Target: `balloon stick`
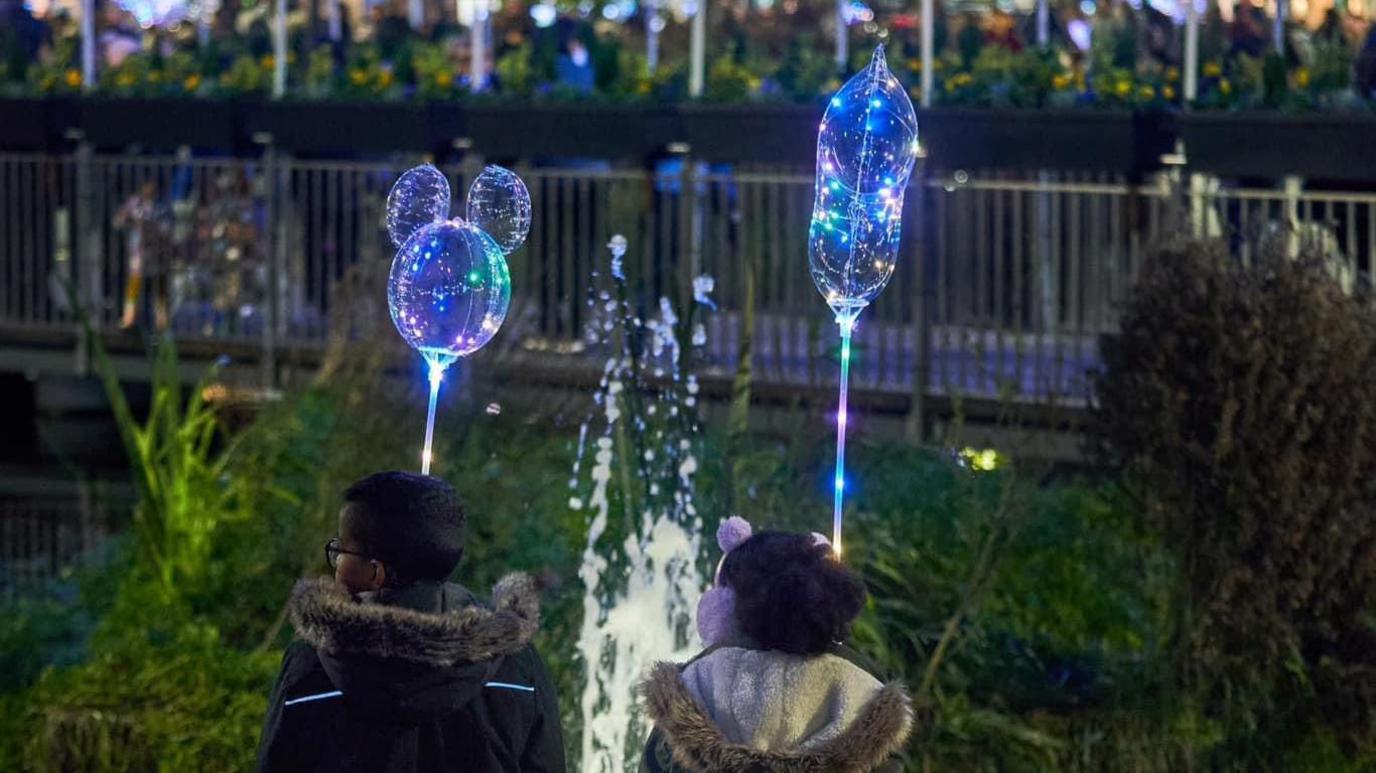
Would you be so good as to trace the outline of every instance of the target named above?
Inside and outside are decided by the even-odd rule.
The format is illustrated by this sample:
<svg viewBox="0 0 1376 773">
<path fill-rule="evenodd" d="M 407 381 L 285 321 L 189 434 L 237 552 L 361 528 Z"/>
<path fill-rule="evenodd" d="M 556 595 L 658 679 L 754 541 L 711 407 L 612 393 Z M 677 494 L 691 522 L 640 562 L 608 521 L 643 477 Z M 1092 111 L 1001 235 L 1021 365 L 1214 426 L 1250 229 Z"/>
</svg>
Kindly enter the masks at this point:
<svg viewBox="0 0 1376 773">
<path fill-rule="evenodd" d="M 841 337 L 841 364 L 837 419 L 837 443 L 834 488 L 834 505 L 832 545 L 837 556 L 842 554 L 842 535 L 845 475 L 845 453 L 848 409 L 848 380 L 851 350 L 851 339 L 855 318 L 851 316 L 838 316 L 837 321 Z"/>
<path fill-rule="evenodd" d="M 422 474 L 429 475 L 432 458 L 432 444 L 438 396 L 444 373 L 448 366 L 454 359 L 448 355 L 426 352 L 424 356 L 429 366 L 429 399 L 423 452 L 422 457 Z"/>
</svg>

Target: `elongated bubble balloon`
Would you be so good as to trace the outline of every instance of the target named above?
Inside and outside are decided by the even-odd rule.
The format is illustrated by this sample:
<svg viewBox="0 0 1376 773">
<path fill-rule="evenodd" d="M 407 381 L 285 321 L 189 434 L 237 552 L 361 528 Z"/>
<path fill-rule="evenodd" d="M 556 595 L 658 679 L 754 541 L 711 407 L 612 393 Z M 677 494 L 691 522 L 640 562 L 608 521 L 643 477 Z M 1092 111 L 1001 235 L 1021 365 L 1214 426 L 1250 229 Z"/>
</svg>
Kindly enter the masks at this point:
<svg viewBox="0 0 1376 773">
<path fill-rule="evenodd" d="M 505 254 L 511 254 L 525 242 L 531 223 L 531 203 L 529 193 L 523 181 L 513 172 L 498 166 L 489 166 L 473 181 L 468 193 L 466 211 L 468 221 L 488 234 L 499 246 Z"/>
<path fill-rule="evenodd" d="M 876 49 L 869 65 L 845 83 L 830 101 L 819 130 L 814 205 L 809 232 L 809 264 L 814 283 L 838 317 L 853 318 L 880 293 L 893 273 L 899 241 L 904 194 L 914 165 L 918 143 L 917 119 L 909 97 L 887 66 L 882 45 Z"/>
<path fill-rule="evenodd" d="M 838 557 L 842 554 L 842 532 L 846 478 L 845 457 L 848 414 L 848 384 L 852 335 L 859 313 L 877 297 L 892 275 L 897 259 L 904 195 L 918 149 L 917 121 L 911 101 L 895 76 L 888 70 L 882 46 L 877 48 L 868 66 L 845 83 L 832 98 L 819 127 L 814 206 L 809 232 L 809 266 L 813 281 L 833 311 L 841 339 L 836 458 L 833 497 L 833 549 Z"/>
<path fill-rule="evenodd" d="M 400 247 L 413 235 L 423 227 L 448 218 L 451 204 L 451 191 L 446 176 L 433 166 L 426 164 L 409 170 L 400 176 L 389 193 L 386 211 L 386 226 L 393 245 Z"/>
<path fill-rule="evenodd" d="M 389 305 L 394 325 L 407 343 L 429 359 L 451 359 L 470 354 L 490 341 L 504 321 L 510 302 L 510 281 L 507 264 L 501 249 L 491 237 L 473 225 L 456 221 L 445 221 L 424 226 L 406 241 L 394 260 L 389 280 Z"/>
</svg>

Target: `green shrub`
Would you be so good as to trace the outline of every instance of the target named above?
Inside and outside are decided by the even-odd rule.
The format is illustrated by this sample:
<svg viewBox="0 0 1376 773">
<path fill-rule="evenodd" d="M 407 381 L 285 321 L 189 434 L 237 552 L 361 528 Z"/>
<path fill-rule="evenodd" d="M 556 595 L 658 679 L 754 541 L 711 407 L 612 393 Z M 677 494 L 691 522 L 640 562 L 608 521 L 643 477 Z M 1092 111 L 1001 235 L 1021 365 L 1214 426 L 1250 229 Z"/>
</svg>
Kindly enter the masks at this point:
<svg viewBox="0 0 1376 773">
<path fill-rule="evenodd" d="M 1376 599 L 1376 412 L 1376 311 L 1366 298 L 1352 297 L 1327 277 L 1321 261 L 1266 255 L 1251 266 L 1240 266 L 1220 243 L 1181 243 L 1165 249 L 1149 262 L 1116 334 L 1103 339 L 1104 370 L 1096 383 L 1095 434 L 1105 462 L 1123 473 L 1151 527 L 1159 531 L 1180 568 L 1181 585 L 1174 628 L 1177 685 L 1199 702 L 1205 716 L 1222 722 L 1226 736 L 1213 758 L 1239 767 L 1264 768 L 1276 763 L 1276 751 L 1323 725 L 1348 749 L 1371 741 L 1376 712 L 1376 631 L 1370 622 Z"/>
<path fill-rule="evenodd" d="M 115 587 L 128 568 L 127 540 L 115 539 L 98 555 L 90 557 L 92 563 L 84 568 L 69 571 L 58 580 L 0 604 L 0 695 L 19 691 L 30 686 L 47 666 L 78 664 L 86 655 L 88 642 L 98 623 L 115 602 Z"/>
<path fill-rule="evenodd" d="M 131 642 L 102 651 L 84 666 L 47 672 L 29 697 L 18 725 L 26 731 L 21 769 L 39 772 L 80 770 L 103 771 L 226 771 L 251 770 L 269 690 L 280 660 L 280 653 L 247 653 L 223 646 L 213 629 L 186 624 L 167 643 Z"/>
<path fill-rule="evenodd" d="M 857 630 L 859 643 L 911 686 L 925 718 L 912 744 L 914 770 L 1061 770 L 1077 758 L 1094 770 L 1171 770 L 1166 763 L 1152 768 L 1128 755 L 1111 765 L 1108 755 L 1143 731 L 1141 717 L 1150 715 L 1166 598 L 1166 562 L 1158 545 L 1137 530 L 1131 508 L 1118 498 L 1083 485 L 1036 485 L 1004 466 L 992 472 L 976 472 L 943 455 L 898 449 L 856 454 L 872 495 L 862 495 L 850 550 L 870 585 L 871 603 Z"/>
</svg>

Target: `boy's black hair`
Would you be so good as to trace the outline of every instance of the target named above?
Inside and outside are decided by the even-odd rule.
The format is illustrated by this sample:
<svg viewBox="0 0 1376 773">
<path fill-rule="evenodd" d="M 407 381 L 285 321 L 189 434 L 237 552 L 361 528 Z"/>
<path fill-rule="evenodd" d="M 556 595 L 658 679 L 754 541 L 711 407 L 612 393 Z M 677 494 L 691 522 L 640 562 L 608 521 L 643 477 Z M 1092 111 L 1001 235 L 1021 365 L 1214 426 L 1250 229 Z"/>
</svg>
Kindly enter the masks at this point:
<svg viewBox="0 0 1376 773">
<path fill-rule="evenodd" d="M 733 590 L 735 597 L 735 616 L 742 631 L 760 648 L 798 654 L 820 654 L 847 638 L 852 623 L 862 610 L 866 597 L 865 587 L 860 577 L 835 558 L 829 546 L 817 543 L 811 535 L 764 531 L 756 534 L 727 554 L 722 567 L 722 583 Z"/>
<path fill-rule="evenodd" d="M 466 529 L 466 513 L 454 489 L 439 478 L 398 471 L 373 474 L 353 484 L 344 494 L 344 502 L 350 506 L 345 512 L 345 520 L 352 537 L 360 541 L 365 553 L 384 562 L 388 571 L 388 585 L 403 585 L 419 580 L 443 581 L 451 575 L 462 556 Z"/>
</svg>

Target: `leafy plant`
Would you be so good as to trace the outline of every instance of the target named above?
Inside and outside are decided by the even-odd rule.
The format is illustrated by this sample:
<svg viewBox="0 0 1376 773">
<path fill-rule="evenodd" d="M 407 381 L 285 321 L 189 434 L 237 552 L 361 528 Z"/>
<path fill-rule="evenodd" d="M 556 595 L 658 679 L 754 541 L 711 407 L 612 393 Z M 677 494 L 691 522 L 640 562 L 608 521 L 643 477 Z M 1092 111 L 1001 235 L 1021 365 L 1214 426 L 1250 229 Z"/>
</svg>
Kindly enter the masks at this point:
<svg viewBox="0 0 1376 773">
<path fill-rule="evenodd" d="M 327 48 L 321 48 L 311 52 L 308 58 L 304 81 L 305 95 L 312 98 L 326 98 L 336 86 L 334 58 L 333 52 Z"/>
<path fill-rule="evenodd" d="M 219 86 L 226 94 L 235 95 L 263 94 L 267 92 L 272 75 L 271 61 L 269 57 L 258 58 L 248 54 L 242 54 L 234 58 L 227 70 L 218 76 Z"/>
<path fill-rule="evenodd" d="M 224 478 L 229 451 L 214 449 L 218 426 L 217 410 L 203 398 L 204 389 L 216 371 L 210 370 L 184 400 L 175 348 L 168 337 L 157 347 L 153 367 L 153 400 L 147 419 L 140 425 L 132 414 L 114 368 L 98 336 L 91 333 L 92 349 L 130 463 L 138 498 L 132 523 L 138 557 L 149 573 L 167 589 L 184 582 L 195 583 L 203 574 L 218 516 L 228 512 L 233 491 Z"/>
<path fill-rule="evenodd" d="M 1218 243 L 1179 243 L 1162 250 L 1148 266 L 1123 316 L 1120 333 L 1102 339 L 1104 370 L 1097 378 L 1094 432 L 1103 459 L 1121 474 L 1143 504 L 1142 513 L 1174 554 L 1182 578 L 1172 626 L 1176 684 L 1223 724 L 1225 759 L 1236 765 L 1266 765 L 1271 751 L 1321 725 L 1332 731 L 1349 749 L 1370 741 L 1376 708 L 1376 628 L 1370 621 L 1376 601 L 1376 483 L 1366 472 L 1376 459 L 1376 314 L 1366 298 L 1351 296 L 1327 276 L 1321 255 L 1265 255 L 1254 266 L 1242 266 Z"/>
<path fill-rule="evenodd" d="M 28 730 L 21 769 L 41 773 L 76 770 L 139 771 L 152 769 L 219 772 L 252 768 L 268 692 L 280 658 L 275 654 L 244 653 L 223 647 L 213 630 L 192 625 L 178 631 L 175 638 L 163 645 L 141 644 L 102 652 L 82 667 L 47 672 L 29 697 L 18 724 Z"/>
<path fill-rule="evenodd" d="M 728 53 L 713 61 L 706 78 L 705 95 L 707 99 L 716 101 L 733 102 L 745 101 L 758 93 L 762 81 L 752 73 L 750 69 L 736 61 L 734 54 Z"/>
<path fill-rule="evenodd" d="M 456 77 L 457 63 L 450 58 L 447 48 L 441 44 L 429 45 L 415 44 L 411 63 L 415 74 L 415 94 L 426 99 L 452 99 L 460 93 L 460 80 Z M 510 55 L 505 55 L 498 62 L 496 69 L 498 78 L 505 89 L 506 83 L 502 62 Z"/>
</svg>

